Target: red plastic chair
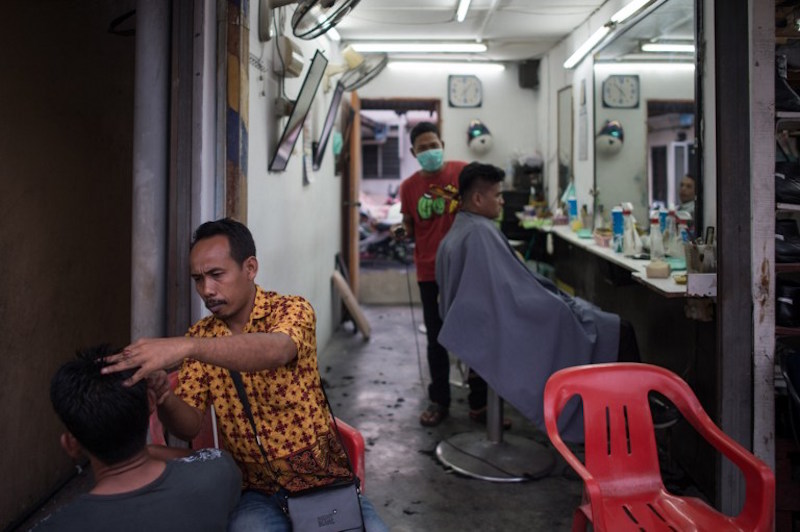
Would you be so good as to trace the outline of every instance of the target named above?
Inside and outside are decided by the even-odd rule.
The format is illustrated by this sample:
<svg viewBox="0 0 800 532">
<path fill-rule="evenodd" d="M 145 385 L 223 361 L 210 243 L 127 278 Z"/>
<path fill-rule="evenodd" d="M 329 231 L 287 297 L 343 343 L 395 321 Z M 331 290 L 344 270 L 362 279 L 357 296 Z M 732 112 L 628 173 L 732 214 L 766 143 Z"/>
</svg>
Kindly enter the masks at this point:
<svg viewBox="0 0 800 532">
<path fill-rule="evenodd" d="M 359 479 L 361 492 L 365 493 L 365 442 L 363 437 L 358 430 L 336 417 L 336 422 L 342 442 L 349 457 L 354 473 Z"/>
<path fill-rule="evenodd" d="M 701 530 L 771 531 L 774 516 L 775 482 L 773 473 L 766 465 L 725 434 L 712 422 L 687 384 L 674 374 L 662 368 L 645 364 L 614 363 L 572 367 L 556 372 L 547 381 L 544 394 L 544 415 L 548 435 L 554 446 L 584 481 L 584 500 L 574 513 L 573 531 L 584 530 L 589 521 L 596 531 L 634 530 L 638 531 Z M 650 391 L 658 391 L 672 402 L 695 430 L 743 472 L 746 483 L 746 501 L 740 514 L 732 518 L 720 513 L 697 498 L 675 496 L 666 491 L 661 480 L 654 431 L 648 398 Z M 568 400 L 576 394 L 583 402 L 585 437 L 585 466 L 567 447 L 558 434 L 557 419 Z"/>
</svg>

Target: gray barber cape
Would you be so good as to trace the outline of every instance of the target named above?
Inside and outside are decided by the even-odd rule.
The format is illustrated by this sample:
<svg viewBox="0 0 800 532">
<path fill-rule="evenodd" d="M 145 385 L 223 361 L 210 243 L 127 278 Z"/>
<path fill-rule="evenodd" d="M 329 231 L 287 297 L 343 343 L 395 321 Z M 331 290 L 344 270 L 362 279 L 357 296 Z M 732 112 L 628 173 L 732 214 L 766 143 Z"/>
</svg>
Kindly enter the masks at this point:
<svg viewBox="0 0 800 532">
<path fill-rule="evenodd" d="M 439 310 L 444 323 L 438 338 L 442 345 L 483 377 L 494 391 L 544 431 L 543 396 L 546 380 L 556 371 L 569 366 L 617 361 L 620 321 L 617 315 L 607 313 L 579 298 L 574 298 L 559 290 L 552 281 L 530 270 L 517 256 L 494 222 L 482 216 L 462 211 L 457 215 L 453 225 L 439 246 L 436 261 L 436 279 L 439 286 Z M 573 399 L 566 407 L 559 420 L 560 433 L 565 440 L 576 442 L 583 441 L 582 413 L 578 401 Z"/>
</svg>

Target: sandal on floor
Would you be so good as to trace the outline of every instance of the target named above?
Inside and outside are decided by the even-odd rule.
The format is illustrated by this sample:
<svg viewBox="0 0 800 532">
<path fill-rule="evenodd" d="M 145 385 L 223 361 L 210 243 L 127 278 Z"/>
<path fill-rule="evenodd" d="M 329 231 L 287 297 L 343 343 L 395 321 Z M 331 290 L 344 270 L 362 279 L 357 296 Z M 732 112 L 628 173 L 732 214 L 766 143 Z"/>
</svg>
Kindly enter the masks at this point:
<svg viewBox="0 0 800 532">
<path fill-rule="evenodd" d="M 433 427 L 438 425 L 449 416 L 449 409 L 441 405 L 432 402 L 420 416 L 420 424 L 427 427 Z"/>
<path fill-rule="evenodd" d="M 470 419 L 474 421 L 485 425 L 487 421 L 487 407 L 482 408 L 469 411 L 469 415 Z M 503 418 L 503 429 L 508 430 L 512 427 L 512 423 L 510 419 Z"/>
</svg>

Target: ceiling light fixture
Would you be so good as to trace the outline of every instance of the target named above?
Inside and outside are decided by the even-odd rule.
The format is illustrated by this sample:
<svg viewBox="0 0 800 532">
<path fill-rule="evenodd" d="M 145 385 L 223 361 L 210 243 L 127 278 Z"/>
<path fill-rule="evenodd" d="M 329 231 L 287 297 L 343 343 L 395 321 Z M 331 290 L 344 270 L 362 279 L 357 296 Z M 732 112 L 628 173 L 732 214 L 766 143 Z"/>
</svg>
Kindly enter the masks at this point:
<svg viewBox="0 0 800 532">
<path fill-rule="evenodd" d="M 643 43 L 640 48 L 644 52 L 673 53 L 695 53 L 695 46 L 692 44 L 666 43 Z"/>
<path fill-rule="evenodd" d="M 601 27 L 597 30 L 562 64 L 565 69 L 571 69 L 579 63 L 611 30 L 611 25 L 608 24 Z"/>
<path fill-rule="evenodd" d="M 652 2 L 652 0 L 633 0 L 611 16 L 611 21 L 618 24 L 625 21 L 637 12 L 648 3 Z"/>
<path fill-rule="evenodd" d="M 456 15 L 456 21 L 460 23 L 464 21 L 470 5 L 471 0 L 460 0 L 457 8 Z"/>
<path fill-rule="evenodd" d="M 486 44 L 482 43 L 452 42 L 414 42 L 386 41 L 384 42 L 377 41 L 373 42 L 351 42 L 350 44 L 357 52 L 368 53 L 382 52 L 389 53 L 479 53 L 486 52 L 488 48 Z"/>
<path fill-rule="evenodd" d="M 423 71 L 456 72 L 463 74 L 467 74 L 501 72 L 505 70 L 505 65 L 501 63 L 481 62 L 453 62 L 431 61 L 402 61 L 392 60 L 387 67 L 393 70 L 410 71 L 418 72 Z"/>
</svg>

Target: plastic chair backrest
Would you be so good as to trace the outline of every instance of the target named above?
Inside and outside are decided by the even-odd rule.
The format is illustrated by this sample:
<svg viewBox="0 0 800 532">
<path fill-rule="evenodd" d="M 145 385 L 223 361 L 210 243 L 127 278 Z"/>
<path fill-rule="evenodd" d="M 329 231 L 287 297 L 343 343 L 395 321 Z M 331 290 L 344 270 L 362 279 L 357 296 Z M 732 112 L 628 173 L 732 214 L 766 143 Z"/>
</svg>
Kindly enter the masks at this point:
<svg viewBox="0 0 800 532">
<path fill-rule="evenodd" d="M 636 479 L 635 489 L 655 490 L 662 486 L 653 426 L 647 396 L 650 391 L 659 388 L 659 375 L 648 372 L 636 376 L 602 364 L 583 367 L 574 367 L 555 374 L 548 380 L 545 391 L 546 402 L 548 395 L 555 398 L 555 419 L 557 419 L 569 399 L 576 395 L 580 396 L 583 406 L 585 434 L 585 466 L 599 482 L 622 478 Z M 619 488 L 625 491 L 624 483 Z"/>
<path fill-rule="evenodd" d="M 336 424 L 344 447 L 349 457 L 354 473 L 359 478 L 362 494 L 365 490 L 365 445 L 364 438 L 358 430 L 336 417 Z"/>
</svg>

